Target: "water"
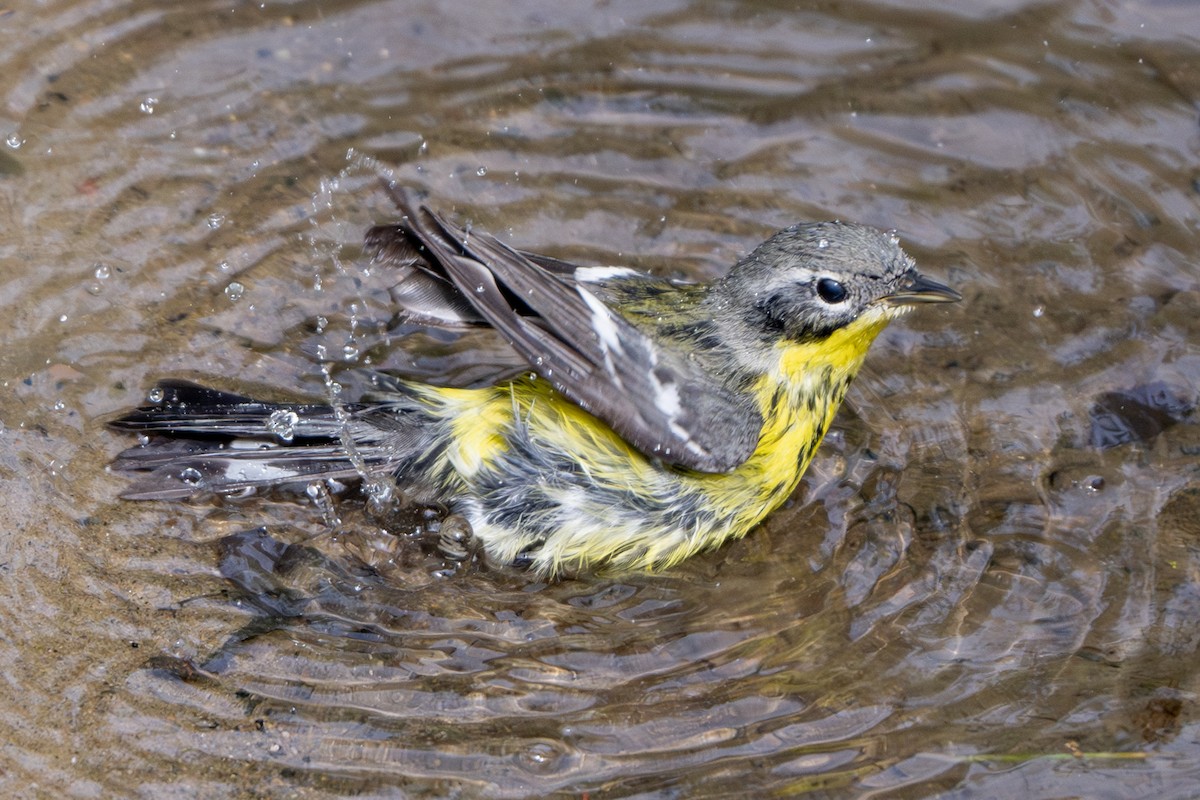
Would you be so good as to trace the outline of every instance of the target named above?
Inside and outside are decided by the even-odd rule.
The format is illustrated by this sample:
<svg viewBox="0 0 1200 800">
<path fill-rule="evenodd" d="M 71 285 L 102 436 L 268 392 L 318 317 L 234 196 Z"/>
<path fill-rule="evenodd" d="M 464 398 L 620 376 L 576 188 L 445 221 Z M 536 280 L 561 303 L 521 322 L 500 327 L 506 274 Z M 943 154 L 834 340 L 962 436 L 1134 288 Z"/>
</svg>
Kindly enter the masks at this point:
<svg viewBox="0 0 1200 800">
<path fill-rule="evenodd" d="M 70 2 L 10 5 L 0 17 L 0 220 L 0 445 L 0 491 L 10 520 L 0 537 L 0 782 L 6 796 L 717 796 L 1194 796 L 1198 782 L 1200 535 L 1200 280 L 1198 276 L 1200 25 L 1189 3 L 855 3 L 788 9 L 769 3 L 520 3 L 472 8 L 446 3 L 186 5 Z M 375 509 L 332 495 L 232 498 L 222 504 L 130 504 L 116 498 L 125 481 L 103 467 L 129 441 L 102 428 L 105 415 L 140 402 L 157 376 L 188 377 L 270 397 L 360 389 L 349 370 L 325 376 L 311 359 L 318 349 L 354 364 L 408 358 L 391 347 L 386 277 L 356 259 L 362 231 L 392 213 L 362 159 L 373 158 L 444 211 L 522 247 L 597 264 L 626 263 L 672 275 L 712 277 L 774 229 L 804 219 L 843 218 L 894 229 L 925 271 L 964 292 L 958 307 L 921 309 L 885 332 L 796 499 L 746 539 L 659 575 L 586 576 L 549 585 L 439 559 L 439 521 L 414 512 L 381 534 Z M 470 378 L 471 363 L 437 353 L 416 366 Z"/>
</svg>

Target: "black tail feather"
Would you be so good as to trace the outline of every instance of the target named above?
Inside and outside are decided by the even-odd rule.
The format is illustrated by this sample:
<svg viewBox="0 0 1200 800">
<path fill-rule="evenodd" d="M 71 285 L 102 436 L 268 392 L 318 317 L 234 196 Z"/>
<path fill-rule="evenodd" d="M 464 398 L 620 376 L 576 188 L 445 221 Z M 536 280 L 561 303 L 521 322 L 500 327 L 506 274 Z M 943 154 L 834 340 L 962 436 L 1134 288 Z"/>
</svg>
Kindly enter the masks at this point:
<svg viewBox="0 0 1200 800">
<path fill-rule="evenodd" d="M 158 383 L 151 394 L 158 402 L 134 410 L 108 423 L 111 427 L 134 432 L 213 437 L 243 437 L 290 442 L 295 439 L 332 441 L 339 438 L 342 425 L 333 406 L 321 404 L 264 403 L 241 395 L 224 392 L 182 380 L 165 380 Z M 342 410 L 350 414 L 361 410 L 362 406 L 346 405 Z"/>
<path fill-rule="evenodd" d="M 109 422 L 109 426 L 150 436 L 142 445 L 124 450 L 111 462 L 114 470 L 148 472 L 120 494 L 124 498 L 142 500 L 174 500 L 206 492 L 228 493 L 255 488 L 325 479 L 349 480 L 363 477 L 363 472 L 382 475 L 393 470 L 412 444 L 403 426 L 394 425 L 388 430 L 363 418 L 380 407 L 349 404 L 339 409 L 323 404 L 266 403 L 178 379 L 159 382 L 150 396 L 158 402 L 137 409 Z M 342 437 L 347 432 L 355 443 L 355 459 L 349 457 Z"/>
<path fill-rule="evenodd" d="M 156 454 L 152 444 L 144 448 L 124 451 L 113 465 L 119 470 L 150 470 L 120 493 L 121 498 L 136 500 L 177 500 L 208 492 L 225 494 L 264 487 L 307 483 L 314 480 L 356 480 L 363 477 L 340 445 L 290 448 L 268 445 L 262 451 L 210 450 L 173 458 Z M 388 460 L 368 451 L 362 458 L 370 470 L 385 474 L 391 471 Z"/>
</svg>

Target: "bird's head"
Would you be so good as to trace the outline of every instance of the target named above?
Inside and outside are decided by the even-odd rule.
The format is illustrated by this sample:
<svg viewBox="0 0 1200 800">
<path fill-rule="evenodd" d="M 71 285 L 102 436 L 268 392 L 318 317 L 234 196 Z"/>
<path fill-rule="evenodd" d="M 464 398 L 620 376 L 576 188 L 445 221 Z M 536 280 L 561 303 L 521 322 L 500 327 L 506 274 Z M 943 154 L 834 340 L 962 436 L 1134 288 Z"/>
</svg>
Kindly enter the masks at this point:
<svg viewBox="0 0 1200 800">
<path fill-rule="evenodd" d="M 721 316 L 739 320 L 740 335 L 752 335 L 760 341 L 817 342 L 861 319 L 882 324 L 916 304 L 960 300 L 960 295 L 949 287 L 920 275 L 913 260 L 900 248 L 896 235 L 853 223 L 823 222 L 799 224 L 778 232 L 737 263 L 715 289 Z"/>
</svg>

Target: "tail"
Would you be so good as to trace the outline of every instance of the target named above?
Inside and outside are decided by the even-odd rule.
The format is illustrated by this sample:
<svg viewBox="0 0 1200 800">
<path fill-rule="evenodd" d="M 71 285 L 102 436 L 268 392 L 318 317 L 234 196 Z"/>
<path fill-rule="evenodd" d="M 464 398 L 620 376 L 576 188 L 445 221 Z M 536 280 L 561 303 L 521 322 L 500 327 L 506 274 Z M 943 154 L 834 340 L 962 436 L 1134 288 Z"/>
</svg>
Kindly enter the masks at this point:
<svg viewBox="0 0 1200 800">
<path fill-rule="evenodd" d="M 349 404 L 336 409 L 330 405 L 266 403 L 187 382 L 174 380 L 160 382 L 152 393 L 155 404 L 141 407 L 107 423 L 112 427 L 151 436 L 144 444 L 125 450 L 110 465 L 118 471 L 149 472 L 120 493 L 122 498 L 140 500 L 175 500 L 206 492 L 231 493 L 249 489 L 327 479 L 347 480 L 393 472 L 417 449 L 416 425 L 405 422 L 403 409 L 387 404 Z"/>
</svg>

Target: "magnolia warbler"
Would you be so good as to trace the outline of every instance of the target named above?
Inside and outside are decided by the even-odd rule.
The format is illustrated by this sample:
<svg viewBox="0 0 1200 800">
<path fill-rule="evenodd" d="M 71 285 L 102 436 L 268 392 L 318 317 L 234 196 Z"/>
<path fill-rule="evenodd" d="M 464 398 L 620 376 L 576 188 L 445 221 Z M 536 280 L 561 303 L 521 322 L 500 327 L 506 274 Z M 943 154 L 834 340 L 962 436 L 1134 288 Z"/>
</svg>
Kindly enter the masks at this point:
<svg viewBox="0 0 1200 800">
<path fill-rule="evenodd" d="M 392 296 L 405 317 L 432 328 L 490 328 L 507 343 L 502 356 L 482 355 L 474 387 L 441 386 L 379 371 L 369 375 L 374 388 L 355 404 L 265 403 L 179 381 L 162 381 L 150 395 L 153 402 L 110 423 L 118 428 L 156 435 L 116 457 L 117 469 L 150 471 L 121 495 L 131 499 L 178 499 L 201 493 L 232 493 L 267 486 L 353 479 L 396 481 L 418 501 L 441 505 L 465 519 L 489 563 L 526 565 L 545 575 L 589 567 L 660 568 L 743 535 L 793 493 L 874 339 L 889 321 L 917 304 L 960 300 L 956 291 L 919 274 L 893 234 L 844 222 L 804 223 L 777 232 L 712 283 L 680 283 L 621 268 L 582 267 L 509 247 L 486 233 L 465 230 L 385 184 L 403 214 L 400 222 L 368 230 L 365 250 L 400 277 Z"/>
</svg>

